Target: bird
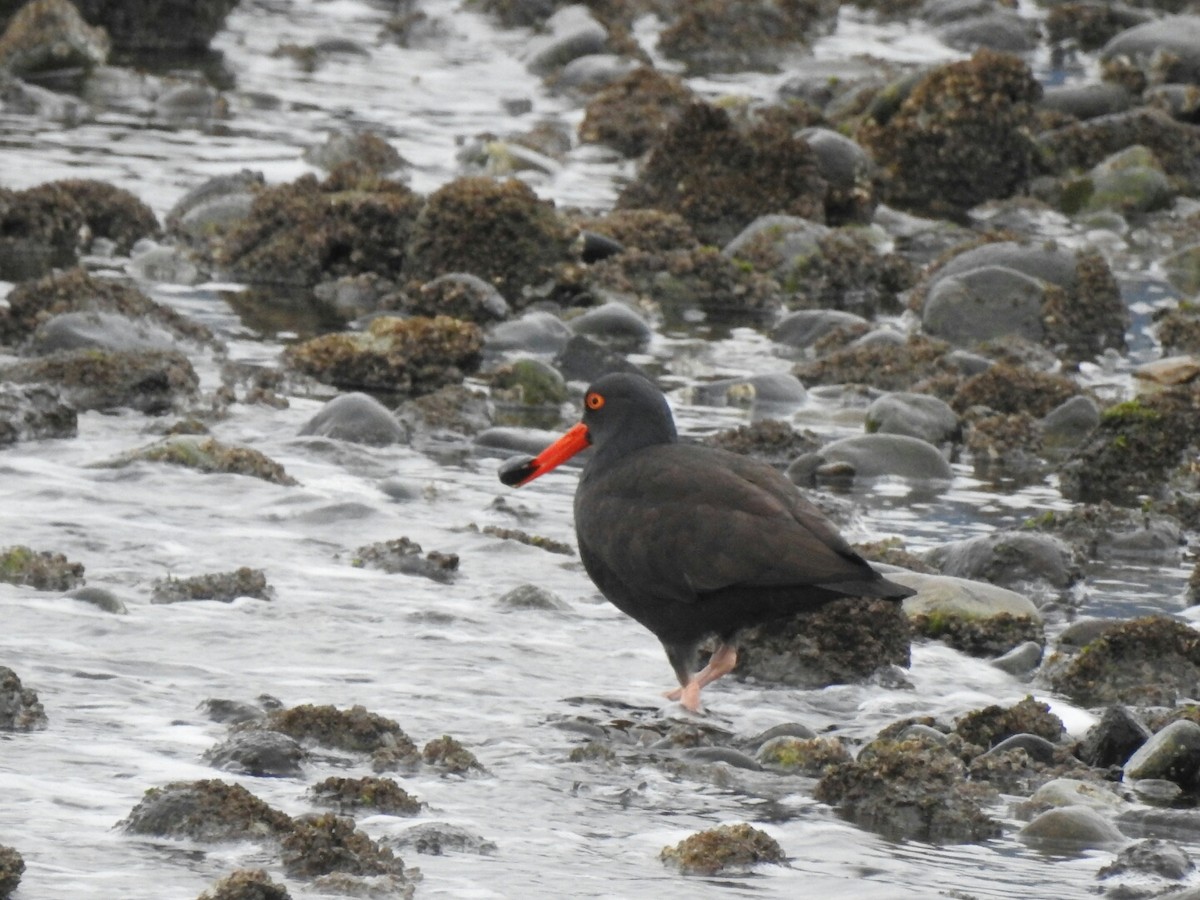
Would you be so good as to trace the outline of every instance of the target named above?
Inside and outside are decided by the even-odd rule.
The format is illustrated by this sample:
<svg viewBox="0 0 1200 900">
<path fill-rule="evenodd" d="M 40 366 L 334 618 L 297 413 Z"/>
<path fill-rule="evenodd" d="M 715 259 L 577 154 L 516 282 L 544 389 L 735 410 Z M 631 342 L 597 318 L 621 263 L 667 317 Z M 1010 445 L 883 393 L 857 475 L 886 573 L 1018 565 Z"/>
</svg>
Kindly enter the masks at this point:
<svg viewBox="0 0 1200 900">
<path fill-rule="evenodd" d="M 500 465 L 499 478 L 506 485 L 520 488 L 590 447 L 592 451 L 580 474 L 574 500 L 574 517 L 579 553 L 587 574 L 609 602 L 653 633 L 661 642 L 680 685 L 664 695 L 693 713 L 701 711 L 700 690 L 735 669 L 738 635 L 747 628 L 815 608 L 840 597 L 865 597 L 899 601 L 916 592 L 883 577 L 849 545 L 830 521 L 786 476 L 765 462 L 717 448 L 680 441 L 666 396 L 644 375 L 623 372 L 603 375 L 586 389 L 581 420 L 535 457 L 512 457 Z M 700 648 L 715 638 L 715 647 L 705 666 L 697 670 Z"/>
</svg>

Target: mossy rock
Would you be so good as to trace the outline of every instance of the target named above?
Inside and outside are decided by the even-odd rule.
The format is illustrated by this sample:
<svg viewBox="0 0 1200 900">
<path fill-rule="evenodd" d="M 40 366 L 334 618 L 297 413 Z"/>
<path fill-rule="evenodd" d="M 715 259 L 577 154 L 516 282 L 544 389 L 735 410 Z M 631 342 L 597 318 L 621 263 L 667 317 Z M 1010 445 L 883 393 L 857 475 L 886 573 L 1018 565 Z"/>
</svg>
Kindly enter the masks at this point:
<svg viewBox="0 0 1200 900">
<path fill-rule="evenodd" d="M 84 565 L 69 561 L 63 554 L 46 551 L 35 551 L 24 545 L 16 545 L 0 549 L 0 581 L 46 591 L 67 591 L 84 584 Z"/>
<path fill-rule="evenodd" d="M 137 461 L 159 462 L 189 468 L 204 473 L 219 473 L 247 475 L 285 486 L 299 484 L 279 464 L 255 449 L 224 444 L 211 437 L 188 435 L 177 435 L 145 448 L 133 451 L 103 465 L 116 468 L 123 467 Z"/>
<path fill-rule="evenodd" d="M 181 838 L 210 842 L 276 838 L 288 832 L 293 824 L 291 817 L 274 809 L 241 786 L 213 779 L 190 782 L 178 782 L 147 790 L 143 798 L 118 825 L 131 834 Z"/>
<path fill-rule="evenodd" d="M 709 876 L 733 872 L 742 872 L 760 864 L 785 864 L 786 858 L 778 842 L 768 834 L 745 823 L 724 825 L 691 835 L 673 847 L 664 847 L 659 857 L 664 863 L 677 867 L 684 875 L 702 875 Z"/>
<path fill-rule="evenodd" d="M 318 804 L 336 807 L 340 813 L 348 813 L 360 810 L 393 816 L 412 816 L 418 814 L 422 808 L 422 804 L 390 778 L 374 776 L 355 778 L 332 776 L 311 787 L 309 794 Z"/>
<path fill-rule="evenodd" d="M 1016 734 L 1034 734 L 1056 744 L 1061 739 L 1065 730 L 1062 720 L 1051 712 L 1048 704 L 1037 701 L 1030 695 L 1008 709 L 997 705 L 968 713 L 956 722 L 956 731 L 967 743 L 989 748 Z"/>
</svg>

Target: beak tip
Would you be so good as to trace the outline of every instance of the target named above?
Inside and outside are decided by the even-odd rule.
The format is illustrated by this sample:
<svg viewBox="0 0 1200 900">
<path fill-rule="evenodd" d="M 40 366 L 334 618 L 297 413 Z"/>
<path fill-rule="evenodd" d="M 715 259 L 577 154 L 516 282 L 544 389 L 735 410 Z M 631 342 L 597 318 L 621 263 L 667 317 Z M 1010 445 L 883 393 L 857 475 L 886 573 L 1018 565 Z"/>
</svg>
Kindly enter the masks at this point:
<svg viewBox="0 0 1200 900">
<path fill-rule="evenodd" d="M 538 467 L 533 457 L 523 456 L 514 456 L 504 461 L 499 468 L 498 472 L 499 480 L 508 487 L 520 487 L 535 476 L 538 472 Z"/>
</svg>

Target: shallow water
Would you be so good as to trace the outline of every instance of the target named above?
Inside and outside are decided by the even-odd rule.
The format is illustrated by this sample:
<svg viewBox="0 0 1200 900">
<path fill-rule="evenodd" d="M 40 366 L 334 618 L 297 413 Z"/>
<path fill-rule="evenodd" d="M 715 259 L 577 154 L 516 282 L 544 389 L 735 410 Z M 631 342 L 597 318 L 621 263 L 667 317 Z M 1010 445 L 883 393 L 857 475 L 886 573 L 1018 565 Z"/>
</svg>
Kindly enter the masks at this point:
<svg viewBox="0 0 1200 900">
<path fill-rule="evenodd" d="M 478 456 L 452 467 L 406 447 L 372 449 L 295 436 L 320 401 L 295 397 L 288 409 L 238 405 L 212 431 L 222 441 L 253 446 L 284 465 L 299 488 L 144 463 L 116 470 L 91 465 L 153 440 L 152 421 L 133 413 L 83 415 L 74 440 L 19 444 L 0 453 L 0 542 L 58 551 L 86 565 L 87 583 L 115 590 L 130 610 L 120 617 L 57 596 L 0 584 L 0 659 L 38 693 L 51 723 L 46 731 L 0 736 L 0 843 L 18 848 L 28 865 L 18 897 L 27 900 L 73 897 L 192 898 L 237 865 L 274 865 L 275 855 L 253 845 L 210 846 L 132 839 L 113 829 L 149 788 L 171 781 L 224 776 L 293 815 L 309 809 L 304 790 L 328 774 L 363 774 L 313 764 L 302 779 L 234 779 L 204 766 L 199 756 L 225 735 L 196 708 L 208 698 L 276 696 L 286 704 L 357 704 L 397 720 L 419 745 L 446 732 L 468 744 L 490 774 L 461 781 L 426 774 L 398 779 L 429 807 L 417 820 L 367 816 L 359 824 L 376 838 L 399 834 L 416 822 L 452 822 L 497 843 L 495 855 L 402 856 L 425 873 L 417 895 L 466 898 L 734 896 L 860 898 L 1092 896 L 1106 852 L 1065 859 L 1042 857 L 1011 837 L 960 847 L 898 844 L 853 827 L 810 798 L 812 784 L 732 770 L 712 781 L 682 778 L 652 765 L 572 763 L 566 757 L 579 738 L 553 724 L 573 716 L 659 719 L 681 713 L 658 698 L 672 676 L 657 642 L 599 598 L 576 560 L 474 532 L 466 526 L 497 524 L 571 542 L 571 469 L 515 493 L 497 483 L 494 458 Z M 133 115 L 109 115 L 68 131 L 13 117 L 0 117 L 0 183 L 17 188 L 60 177 L 97 177 L 130 189 L 162 214 L 186 190 L 215 173 L 251 166 L 277 182 L 307 171 L 299 152 L 331 130 L 366 123 L 388 135 L 411 163 L 413 188 L 426 192 L 458 174 L 456 139 L 519 125 L 502 111 L 502 99 L 531 96 L 537 114 L 578 120 L 567 99 L 549 96 L 517 59 L 525 34 L 500 31 L 449 1 L 422 5 L 446 26 L 443 40 L 413 51 L 375 43 L 384 13 L 358 2 L 243 2 L 217 41 L 239 81 L 222 134 L 155 126 Z M 1029 685 L 939 645 L 914 646 L 909 687 L 863 685 L 797 692 L 726 681 L 706 692 L 712 721 L 742 736 L 792 720 L 862 739 L 900 716 L 956 714 L 1025 697 Z M 847 495 L 857 512 L 845 531 L 854 540 L 900 535 L 912 551 L 1014 524 L 1047 508 L 1067 508 L 1053 481 L 1016 490 L 984 480 L 961 464 L 947 490 L 929 493 L 892 480 L 861 486 Z M 792 861 L 743 878 L 683 879 L 657 862 L 658 850 L 703 827 L 746 819 L 777 837 Z M 1179 610 L 1187 570 L 1181 565 L 1094 567 L 1080 595 L 1080 612 L 1113 615 Z M 263 568 L 276 594 L 272 602 L 149 604 L 153 579 L 230 570 L 242 565 Z M 356 547 L 401 536 L 463 558 L 459 577 L 451 586 L 350 566 Z M 235 360 L 271 364 L 281 347 L 253 339 L 211 287 L 150 287 L 152 294 L 219 331 Z M 585 148 L 535 186 L 562 205 L 603 206 L 614 198 L 620 166 Z M 735 331 L 688 362 L 689 378 L 789 369 L 754 332 Z M 916 30 L 893 26 L 870 33 L 850 20 L 816 54 L 831 59 L 865 46 L 903 59 L 953 55 Z M 309 43 L 331 33 L 361 41 L 372 55 L 334 58 L 309 76 L 269 53 L 281 42 Z M 571 607 L 566 613 L 500 611 L 496 599 L 530 580 L 560 595 Z M 856 417 L 814 398 L 792 420 L 829 438 L 858 431 Z M 1150 311 L 1168 298 L 1154 282 L 1130 280 L 1136 318 L 1131 359 L 1156 352 L 1144 329 Z M 690 407 L 675 398 L 681 429 L 694 434 L 747 421 L 746 410 Z M 419 499 L 396 503 L 378 485 L 396 475 L 420 488 Z M 1055 697 L 1038 692 L 1082 735 L 1092 718 Z M 1130 359 L 1091 377 L 1124 391 Z M 712 90 L 771 88 L 771 79 L 713 81 Z M 196 359 L 206 390 L 218 385 L 217 361 Z M 245 98 L 257 91 L 280 97 L 279 108 L 256 108 Z M 498 496 L 529 514 L 521 523 L 492 505 Z M 321 896 L 300 883 L 288 883 L 294 898 Z M 650 352 L 671 355 L 680 348 L 664 337 Z M 994 813 L 1014 825 L 1005 802 Z"/>
</svg>

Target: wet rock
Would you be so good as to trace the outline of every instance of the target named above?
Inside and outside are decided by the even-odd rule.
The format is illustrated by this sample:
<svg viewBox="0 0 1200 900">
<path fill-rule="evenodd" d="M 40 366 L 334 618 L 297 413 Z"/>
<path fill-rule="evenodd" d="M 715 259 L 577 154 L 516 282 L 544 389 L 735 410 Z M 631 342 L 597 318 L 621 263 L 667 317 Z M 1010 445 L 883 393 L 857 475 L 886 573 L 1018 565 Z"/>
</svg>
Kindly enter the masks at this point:
<svg viewBox="0 0 1200 900">
<path fill-rule="evenodd" d="M 722 253 L 729 258 L 746 262 L 790 287 L 802 279 L 821 254 L 820 240 L 830 234 L 831 229 L 822 223 L 794 215 L 767 214 L 758 216 L 746 226 L 722 248 Z"/>
<path fill-rule="evenodd" d="M 444 735 L 439 738 L 429 741 L 422 750 L 421 758 L 426 765 L 432 766 L 446 774 L 462 775 L 472 772 L 483 772 L 484 768 L 475 755 L 454 738 L 448 735 Z"/>
<path fill-rule="evenodd" d="M 22 384 L 0 383 L 0 447 L 26 440 L 73 438 L 78 433 L 76 410 L 63 402 L 57 390 L 43 384 Z"/>
<path fill-rule="evenodd" d="M 569 321 L 568 325 L 572 332 L 588 336 L 606 345 L 628 352 L 643 349 L 653 336 L 653 330 L 644 318 L 626 304 L 613 301 L 589 310 Z"/>
<path fill-rule="evenodd" d="M 1086 806 L 1091 807 L 1102 813 L 1118 812 L 1128 807 L 1128 803 L 1106 786 L 1073 778 L 1055 778 L 1039 787 L 1028 800 L 1019 805 L 1017 812 L 1023 817 L 1050 809 L 1072 806 Z"/>
<path fill-rule="evenodd" d="M 1200 385 L 1180 385 L 1165 388 L 1155 393 L 1113 405 L 1102 411 L 1099 425 L 1085 441 L 1073 451 L 1060 470 L 1062 494 L 1070 499 L 1093 503 L 1108 500 L 1118 504 L 1135 505 L 1140 495 L 1158 496 L 1162 494 L 1170 474 L 1189 450 L 1200 446 L 1200 417 L 1195 414 L 1200 398 Z"/>
<path fill-rule="evenodd" d="M 89 275 L 82 269 L 75 269 L 16 285 L 7 297 L 9 307 L 0 311 L 0 343 L 16 343 L 29 337 L 48 320 L 65 313 L 86 312 L 114 313 L 135 320 L 143 320 L 166 329 L 175 336 L 199 342 L 212 341 L 211 332 L 205 327 L 192 322 L 170 308 L 155 302 L 135 287 L 117 280 Z"/>
<path fill-rule="evenodd" d="M 816 239 L 817 251 L 806 259 L 793 259 L 793 271 L 782 279 L 783 286 L 792 292 L 791 305 L 798 308 L 838 309 L 871 318 L 881 313 L 895 313 L 901 311 L 900 294 L 912 286 L 916 276 L 912 266 L 903 256 L 881 251 L 881 234 L 848 226 L 834 229 Z"/>
<path fill-rule="evenodd" d="M 590 383 L 611 372 L 625 372 L 635 374 L 646 374 L 641 368 L 629 361 L 618 351 L 604 346 L 583 335 L 572 335 L 554 358 L 553 363 L 566 380 Z"/>
<path fill-rule="evenodd" d="M 7 900 L 19 886 L 25 868 L 25 864 L 21 854 L 11 847 L 0 845 L 0 898 Z"/>
<path fill-rule="evenodd" d="M 580 91 L 591 94 L 603 90 L 643 67 L 636 60 L 613 53 L 593 53 L 577 57 L 564 65 L 553 80 L 555 88 Z"/>
<path fill-rule="evenodd" d="M 468 272 L 494 285 L 513 308 L 519 310 L 531 302 L 525 288 L 539 286 L 554 276 L 555 267 L 568 261 L 572 234 L 549 201 L 540 200 L 530 187 L 515 179 L 499 182 L 487 177 L 470 177 L 453 180 L 429 196 L 414 225 L 407 252 L 411 275 L 424 281 L 447 272 Z"/>
<path fill-rule="evenodd" d="M 639 67 L 598 91 L 588 103 L 578 133 L 582 142 L 604 144 L 629 157 L 639 156 L 646 152 L 672 124 L 678 121 L 684 108 L 694 95 L 678 77 L 647 67 Z"/>
<path fill-rule="evenodd" d="M 253 448 L 226 445 L 212 438 L 185 434 L 171 437 L 157 443 L 128 453 L 99 465 L 103 467 L 120 468 L 139 461 L 162 463 L 190 468 L 205 474 L 222 473 L 247 475 L 285 486 L 299 484 L 279 464 Z"/>
<path fill-rule="evenodd" d="M 767 374 L 717 380 L 698 384 L 691 391 L 691 401 L 699 405 L 716 406 L 737 406 L 750 407 L 760 414 L 768 410 L 778 413 L 788 412 L 805 403 L 807 394 L 802 383 L 788 372 Z"/>
<path fill-rule="evenodd" d="M 961 370 L 947 355 L 950 348 L 947 343 L 921 335 L 912 335 L 902 343 L 882 342 L 850 345 L 796 366 L 792 372 L 810 388 L 819 384 L 864 384 L 886 392 L 910 390 L 923 379 L 944 375 L 961 378 Z"/>
<path fill-rule="evenodd" d="M 238 869 L 216 882 L 213 887 L 201 894 L 198 900 L 292 900 L 285 886 L 272 881 L 266 871 L 261 869 Z"/>
<path fill-rule="evenodd" d="M 572 335 L 571 329 L 556 316 L 548 312 L 534 311 L 518 319 L 497 325 L 487 333 L 486 346 L 489 352 L 520 350 L 537 353 L 557 353 L 563 349 Z"/>
<path fill-rule="evenodd" d="M 422 206 L 422 199 L 403 183 L 384 179 L 351 166 L 343 166 L 322 181 L 308 174 L 291 183 L 261 189 L 255 196 L 248 217 L 234 223 L 223 238 L 215 260 L 237 278 L 248 282 L 281 285 L 314 285 L 323 280 L 367 272 L 397 278 L 406 268 L 405 249 Z"/>
<path fill-rule="evenodd" d="M 605 52 L 608 48 L 608 32 L 604 26 L 587 7 L 580 4 L 571 4 L 558 9 L 541 24 L 546 33 L 537 35 L 531 39 L 526 49 L 526 66 L 535 75 L 546 76 L 561 68 L 573 60 L 583 56 Z"/>
<path fill-rule="evenodd" d="M 46 591 L 66 591 L 81 585 L 84 580 L 84 564 L 69 561 L 63 554 L 47 551 L 35 551 L 24 545 L 14 545 L 0 549 L 0 581 Z"/>
<path fill-rule="evenodd" d="M 1100 410 L 1094 400 L 1084 395 L 1077 395 L 1064 401 L 1044 415 L 1038 422 L 1043 450 L 1061 452 L 1079 445 L 1100 422 Z"/>
<path fill-rule="evenodd" d="M 258 777 L 296 777 L 302 774 L 302 764 L 307 758 L 306 751 L 292 738 L 274 731 L 253 730 L 236 733 L 204 753 L 203 760 L 212 767 L 236 774 Z"/>
<path fill-rule="evenodd" d="M 159 837 L 185 838 L 203 842 L 212 842 L 277 838 L 290 831 L 293 825 L 291 817 L 271 807 L 241 786 L 217 780 L 202 780 L 191 782 L 174 782 L 163 787 L 148 789 L 142 799 L 118 825 L 129 833 Z"/>
<path fill-rule="evenodd" d="M 59 314 L 42 323 L 33 334 L 30 344 L 32 351 L 38 355 L 81 349 L 90 349 L 119 352 L 160 351 L 175 349 L 177 345 L 176 339 L 168 330 L 153 323 L 135 320 L 115 313 L 92 311 Z"/>
<path fill-rule="evenodd" d="M 86 225 L 82 211 L 70 195 L 52 185 L 43 185 L 22 191 L 0 189 L 0 220 L 5 234 L 0 238 L 0 277 L 12 281 L 39 278 L 58 268 L 67 268 L 77 263 L 80 241 Z"/>
<path fill-rule="evenodd" d="M 374 776 L 355 778 L 332 776 L 311 787 L 308 794 L 317 804 L 334 807 L 340 814 L 350 814 L 358 811 L 395 816 L 415 816 L 422 810 L 422 804 L 390 778 Z"/>
<path fill-rule="evenodd" d="M 1101 60 L 1112 60 L 1120 57 L 1130 59 L 1145 71 L 1153 73 L 1155 81 L 1200 84 L 1200 20 L 1200 16 L 1194 15 L 1169 16 L 1132 27 L 1117 35 L 1105 45 L 1101 54 Z"/>
<path fill-rule="evenodd" d="M 954 440 L 960 433 L 958 416 L 946 401 L 930 395 L 905 392 L 893 392 L 878 398 L 867 408 L 865 426 L 869 433 L 908 435 L 934 445 Z"/>
<path fill-rule="evenodd" d="M 908 667 L 910 660 L 909 631 L 906 619 L 898 604 L 881 600 L 846 599 L 831 602 L 818 610 L 750 629 L 743 634 L 735 673 L 741 677 L 749 677 L 765 683 L 810 688 L 861 681 L 880 669 L 895 665 Z"/>
<path fill-rule="evenodd" d="M 992 749 L 1013 736 L 1032 736 L 1056 744 L 1061 738 L 1065 730 L 1062 720 L 1051 712 L 1048 704 L 1036 700 L 1030 695 L 1020 702 L 1007 708 L 994 705 L 964 715 L 956 724 L 955 731 L 968 743 Z"/>
<path fill-rule="evenodd" d="M 994 667 L 1015 676 L 1024 676 L 1034 671 L 1042 660 L 1044 649 L 1042 643 L 1037 640 L 1028 640 L 1021 643 L 994 659 L 990 660 L 990 664 Z"/>
<path fill-rule="evenodd" d="M 268 709 L 279 709 L 280 703 L 267 695 L 261 695 L 258 705 L 235 700 L 219 698 L 210 698 L 201 702 L 198 707 L 211 721 L 232 726 L 252 722 L 262 722 Z"/>
<path fill-rule="evenodd" d="M 1164 840 L 1148 839 L 1124 848 L 1118 853 L 1114 861 L 1100 870 L 1097 877 L 1103 881 L 1122 875 L 1153 876 L 1173 881 L 1181 880 L 1194 870 L 1195 866 L 1186 850 L 1176 844 Z"/>
<path fill-rule="evenodd" d="M 202 0 L 198 2 L 151 0 L 145 3 L 114 3 L 110 0 L 80 0 L 76 4 L 85 19 L 103 27 L 112 39 L 114 49 L 118 51 L 176 51 L 199 52 L 207 49 L 212 38 L 221 29 L 228 14 L 236 6 L 237 0 Z"/>
<path fill-rule="evenodd" d="M 1200 358 L 1190 355 L 1178 355 L 1180 356 L 1165 357 L 1142 364 L 1136 367 L 1133 372 L 1139 392 L 1151 392 L 1160 386 L 1167 386 L 1187 384 L 1200 378 Z"/>
<path fill-rule="evenodd" d="M 1126 762 L 1151 736 L 1151 731 L 1133 712 L 1123 705 L 1115 704 L 1106 709 L 1100 721 L 1090 729 L 1077 751 L 1079 758 L 1089 765 L 1099 769 L 1115 766 L 1124 766 Z"/>
<path fill-rule="evenodd" d="M 875 163 L 867 152 L 855 141 L 829 128 L 811 127 L 800 130 L 799 136 L 807 141 L 816 154 L 819 174 L 828 183 L 825 204 L 825 218 L 831 225 L 868 224 L 878 203 Z"/>
<path fill-rule="evenodd" d="M 1170 563 L 1177 561 L 1184 539 L 1179 522 L 1171 517 L 1148 511 L 1116 507 L 1104 502 L 1099 504 L 1083 504 L 1066 511 L 1049 511 L 1026 522 L 1023 527 L 1052 533 L 1071 544 L 1077 553 L 1091 559 Z"/>
<path fill-rule="evenodd" d="M 1150 779 L 1166 779 L 1186 787 L 1200 783 L 1200 726 L 1184 718 L 1170 723 L 1147 740 L 1124 764 L 1125 777 L 1131 780 Z"/>
<path fill-rule="evenodd" d="M 889 574 L 889 578 L 918 590 L 916 595 L 905 599 L 903 605 L 914 632 L 943 642 L 963 652 L 977 656 L 992 656 L 1007 652 L 1028 641 L 1040 645 L 1044 640 L 1040 615 L 1033 603 L 1021 594 L 988 583 L 947 576 L 904 572 Z"/>
<path fill-rule="evenodd" d="M 265 573 L 261 570 L 243 567 L 231 572 L 203 575 L 180 579 L 172 576 L 155 581 L 152 590 L 151 602 L 158 604 L 203 600 L 210 600 L 227 603 L 242 597 L 264 600 L 271 600 L 275 591 L 267 584 Z"/>
<path fill-rule="evenodd" d="M 392 173 L 404 167 L 406 163 L 397 150 L 380 134 L 370 130 L 353 133 L 338 132 L 330 134 L 323 144 L 311 146 L 304 153 L 305 162 L 329 171 L 347 163 L 354 163 L 365 171 L 381 175 Z"/>
<path fill-rule="evenodd" d="M 827 335 L 839 331 L 851 336 L 865 333 L 868 328 L 868 321 L 857 314 L 836 310 L 800 310 L 787 315 L 775 328 L 771 334 L 773 340 L 791 347 L 802 348 L 809 348 Z"/>
<path fill-rule="evenodd" d="M 335 878 L 322 882 L 328 885 L 342 884 L 349 887 L 360 883 L 359 877 L 385 876 L 375 887 L 386 889 L 389 896 L 412 898 L 414 889 L 404 871 L 403 863 L 389 848 L 380 846 L 363 832 L 357 829 L 352 818 L 327 813 L 305 815 L 295 820 L 291 831 L 281 841 L 281 855 L 284 871 L 290 877 L 301 879 L 320 879 L 324 876 L 356 876 L 351 879 Z M 347 893 L 344 887 L 339 893 Z"/>
<path fill-rule="evenodd" d="M 1196 696 L 1200 686 L 1200 634 L 1182 623 L 1163 616 L 1148 616 L 1113 624 L 1074 655 L 1064 656 L 1061 650 L 1048 664 L 1048 676 L 1051 686 L 1084 706 L 1116 703 L 1173 704 L 1178 696 Z"/>
<path fill-rule="evenodd" d="M 535 358 L 524 358 L 499 368 L 491 375 L 492 399 L 496 409 L 496 420 L 501 424 L 527 425 L 535 427 L 556 428 L 562 420 L 562 405 L 568 400 L 566 384 L 562 375 L 549 364 Z"/>
<path fill-rule="evenodd" d="M 1162 209 L 1170 205 L 1176 193 L 1158 160 L 1148 148 L 1137 145 L 1121 150 L 1102 160 L 1080 177 L 1068 180 L 1064 186 L 1061 208 L 1069 214 L 1093 214 L 1110 211 L 1126 216 Z"/>
<path fill-rule="evenodd" d="M 1024 841 L 1049 851 L 1062 852 L 1080 852 L 1091 849 L 1106 849 L 1125 843 L 1126 839 L 1112 822 L 1102 814 L 1089 806 L 1078 805 L 1051 809 L 1039 815 L 1021 830 L 1019 837 Z"/>
<path fill-rule="evenodd" d="M 12 669 L 0 665 L 0 731 L 30 731 L 44 729 L 48 723 L 44 709 L 33 689 L 24 687 L 20 679 Z"/>
<path fill-rule="evenodd" d="M 841 814 L 860 826 L 895 840 L 918 840 L 936 843 L 960 843 L 986 839 L 1000 834 L 1000 826 L 983 812 L 979 804 L 989 796 L 986 787 L 967 783 L 965 766 L 953 753 L 937 744 L 916 739 L 890 740 L 881 738 L 864 747 L 855 761 L 834 766 L 817 785 L 814 796 L 820 801 L 838 805 Z"/>
<path fill-rule="evenodd" d="M 774 771 L 818 777 L 824 774 L 830 766 L 850 761 L 851 757 L 844 743 L 836 737 L 829 736 L 805 738 L 777 736 L 763 743 L 757 750 L 755 759 L 765 767 Z"/>
<path fill-rule="evenodd" d="M 557 612 L 565 612 L 570 611 L 571 607 L 555 593 L 531 584 L 524 584 L 512 589 L 501 596 L 496 603 L 506 610 L 516 611 L 535 610 Z"/>
<path fill-rule="evenodd" d="M 125 615 L 128 611 L 125 605 L 114 592 L 105 588 L 90 586 L 85 586 L 76 588 L 65 593 L 64 597 L 89 604 L 105 612 Z"/>
<path fill-rule="evenodd" d="M 8 21 L 0 40 L 0 67 L 22 78 L 29 78 L 57 70 L 77 68 L 87 71 L 106 62 L 109 49 L 108 36 L 103 29 L 90 26 L 74 5 L 66 0 L 32 0 L 20 8 Z"/>
<path fill-rule="evenodd" d="M 235 226 L 248 220 L 256 197 L 266 184 L 262 172 L 242 170 L 240 172 L 214 176 L 193 187 L 178 200 L 165 217 L 165 225 L 168 233 L 190 244 L 206 246 L 210 239 L 221 237 Z"/>
<path fill-rule="evenodd" d="M 366 394 L 355 392 L 341 395 L 331 400 L 301 428 L 299 435 L 314 435 L 376 446 L 383 446 L 408 440 L 408 432 L 391 412 L 378 401 Z"/>
<path fill-rule="evenodd" d="M 472 323 L 440 316 L 435 318 L 416 317 L 408 319 L 377 317 L 370 322 L 365 332 L 348 332 L 323 335 L 286 348 L 284 360 L 296 370 L 346 390 L 371 389 L 418 395 L 429 393 L 444 385 L 457 383 L 479 366 L 483 341 L 481 331 Z"/>
<path fill-rule="evenodd" d="M 999 337 L 1014 334 L 1038 342 L 1045 336 L 1041 320 L 1041 309 L 1046 300 L 1046 287 L 1044 283 L 1013 269 L 999 266 L 983 266 L 958 275 L 941 278 L 929 293 L 922 314 L 922 325 L 926 332 L 960 346 L 976 344 Z"/>
<path fill-rule="evenodd" d="M 799 483 L 805 483 L 806 479 L 828 477 L 842 478 L 847 473 L 856 478 L 874 478 L 888 476 L 914 480 L 949 480 L 954 476 L 950 464 L 936 447 L 922 439 L 901 434 L 869 434 L 836 440 L 819 449 L 816 453 L 796 460 L 788 471 L 788 476 Z"/>
<path fill-rule="evenodd" d="M 477 276 L 467 272 L 450 272 L 432 279 L 413 291 L 407 291 L 401 297 L 399 308 L 410 315 L 434 316 L 441 315 L 474 322 L 482 325 L 507 318 L 510 312 L 509 304 L 494 285 Z"/>
<path fill-rule="evenodd" d="M 498 848 L 495 843 L 458 826 L 445 823 L 429 822 L 415 826 L 390 839 L 388 843 L 399 848 L 410 847 L 418 853 L 439 856 L 448 853 L 470 853 L 484 855 L 494 853 Z"/>
<path fill-rule="evenodd" d="M 804 140 L 795 139 L 781 126 L 766 124 L 740 131 L 723 109 L 695 102 L 686 108 L 679 121 L 670 127 L 647 160 L 637 178 L 622 191 L 617 203 L 619 209 L 649 208 L 680 213 L 702 241 L 723 246 L 765 209 L 818 220 L 823 216 L 825 182 L 818 174 L 815 154 Z"/>
<path fill-rule="evenodd" d="M 659 857 L 664 863 L 678 868 L 683 875 L 712 875 L 745 872 L 762 863 L 785 864 L 786 858 L 781 847 L 770 835 L 745 823 L 723 825 L 691 835 L 672 847 L 664 847 Z"/>
<path fill-rule="evenodd" d="M 1142 107 L 1123 112 L 1099 117 L 1042 132 L 1036 138 L 1041 164 L 1053 174 L 1070 176 L 1072 172 L 1091 168 L 1113 154 L 1131 146 L 1140 145 L 1152 152 L 1172 182 L 1186 194 L 1193 195 L 1200 187 L 1200 137 L 1189 124 L 1175 121 L 1165 111 Z"/>
<path fill-rule="evenodd" d="M 373 754 L 376 764 L 415 765 L 419 758 L 416 746 L 395 721 L 373 713 L 358 705 L 343 711 L 332 706 L 316 706 L 306 704 L 286 709 L 271 711 L 263 727 L 291 736 L 305 746 L 317 746 L 330 749 Z"/>
<path fill-rule="evenodd" d="M 390 541 L 380 542 L 358 548 L 352 561 L 356 567 L 379 569 L 385 572 L 422 576 L 443 583 L 451 583 L 457 571 L 459 562 L 458 554 L 447 554 L 432 550 L 423 556 L 421 546 L 405 537 Z"/>
<path fill-rule="evenodd" d="M 1049 110 L 1082 120 L 1124 111 L 1131 107 L 1133 100 L 1129 90 L 1123 85 L 1111 82 L 1083 83 L 1045 86 L 1038 108 L 1042 110 Z"/>
<path fill-rule="evenodd" d="M 1064 589 L 1080 579 L 1081 572 L 1072 548 L 1052 535 L 1022 532 L 995 532 L 941 545 L 927 552 L 924 560 L 945 575 L 972 580 L 979 580 L 1014 589 L 1029 584 L 1044 584 L 1056 589 Z"/>
<path fill-rule="evenodd" d="M 199 380 L 187 357 L 177 351 L 126 351 L 77 350 L 61 352 L 0 367 L 0 379 L 18 383 L 41 382 L 58 386 L 69 403 L 78 410 L 110 410 L 125 406 L 153 416 L 171 411 L 198 392 Z"/>
<path fill-rule="evenodd" d="M 1009 197 L 1028 183 L 1035 151 L 1027 132 L 1041 89 L 1025 64 L 1015 57 L 982 49 L 969 60 L 938 66 L 915 83 L 891 115 L 878 111 L 868 116 L 855 136 L 885 168 L 884 199 L 890 204 L 921 215 L 962 217 L 967 209 L 987 199 Z"/>
<path fill-rule="evenodd" d="M 428 394 L 404 401 L 396 411 L 396 416 L 412 433 L 414 440 L 473 435 L 485 429 L 492 424 L 492 412 L 486 395 L 481 392 L 469 389 L 461 385 L 448 385 Z"/>
</svg>

